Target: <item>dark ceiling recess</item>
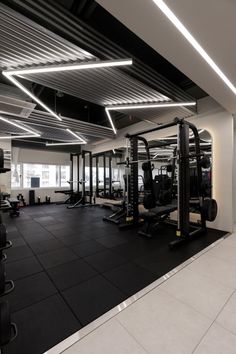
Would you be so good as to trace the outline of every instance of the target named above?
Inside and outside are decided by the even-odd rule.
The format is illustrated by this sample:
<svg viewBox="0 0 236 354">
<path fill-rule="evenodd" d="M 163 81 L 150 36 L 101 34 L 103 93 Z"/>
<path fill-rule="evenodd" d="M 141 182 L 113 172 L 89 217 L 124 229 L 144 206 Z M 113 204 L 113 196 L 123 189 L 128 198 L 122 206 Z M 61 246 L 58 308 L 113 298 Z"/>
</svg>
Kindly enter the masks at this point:
<svg viewBox="0 0 236 354">
<path fill-rule="evenodd" d="M 103 107 L 92 103 L 69 95 L 49 88 L 44 87 L 40 85 L 36 85 L 33 91 L 36 96 L 41 99 L 44 103 L 52 108 L 56 113 L 66 117 L 82 120 L 87 122 L 97 124 L 97 123 L 101 124 L 105 126 L 109 126 L 105 112 Z M 38 106 L 37 109 L 41 109 Z"/>
<path fill-rule="evenodd" d="M 61 5 L 70 10 L 71 13 L 79 18 L 106 37 L 126 50 L 132 53 L 132 55 L 140 59 L 175 84 L 185 91 L 190 93 L 194 98 L 199 99 L 208 95 L 186 76 L 142 40 L 115 18 L 95 1 L 93 0 L 73 0 L 75 1 L 59 0 Z M 69 8 L 68 3 L 72 3 Z M 51 1 L 57 2 L 56 0 Z"/>
<path fill-rule="evenodd" d="M 153 68 L 156 75 L 160 74 L 192 97 L 198 99 L 207 96 L 207 94 L 175 67 L 138 37 L 102 7 L 94 0 L 47 0 L 47 3 L 43 0 L 34 1 L 32 0 L 2 0 L 2 2 L 18 11 L 52 31 L 79 45 L 83 46 L 85 50 L 91 51 L 91 44 L 93 40 L 97 40 L 92 46 L 94 55 L 101 57 L 102 51 L 99 46 L 103 40 L 105 57 L 107 60 L 107 54 L 108 46 L 113 43 L 112 52 L 116 53 L 120 52 L 120 56 L 124 55 L 124 51 L 129 52 L 131 56 L 142 61 L 139 64 L 145 63 L 150 69 L 150 75 Z M 80 26 L 80 32 L 75 40 L 73 29 L 69 30 L 69 23 L 74 22 L 74 17 L 78 19 L 77 25 Z M 54 22 L 52 21 L 54 13 L 48 13 L 45 5 L 49 7 L 53 5 L 53 11 L 58 14 Z M 138 79 L 143 79 L 135 72 L 131 69 L 127 69 L 131 75 L 133 75 Z M 150 81 L 145 83 L 154 88 L 155 83 Z M 101 36 L 106 38 L 112 43 L 105 43 Z M 100 38 L 95 39 L 96 33 L 101 34 Z M 68 18 L 68 23 L 63 22 L 63 18 Z M 90 31 L 90 36 L 86 38 L 88 31 Z M 136 60 L 136 67 L 138 70 L 138 64 Z"/>
</svg>

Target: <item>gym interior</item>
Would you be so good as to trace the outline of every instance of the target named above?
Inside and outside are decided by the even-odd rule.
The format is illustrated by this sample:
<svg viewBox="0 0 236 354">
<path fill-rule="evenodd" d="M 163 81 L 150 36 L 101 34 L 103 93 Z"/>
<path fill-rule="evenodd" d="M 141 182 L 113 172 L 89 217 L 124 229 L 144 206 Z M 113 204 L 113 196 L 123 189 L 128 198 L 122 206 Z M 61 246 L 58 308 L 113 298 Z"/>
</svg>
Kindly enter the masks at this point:
<svg viewBox="0 0 236 354">
<path fill-rule="evenodd" d="M 0 6 L 0 354 L 72 354 L 76 353 L 93 354 L 116 353 L 234 354 L 236 346 L 236 241 L 234 226 L 236 221 L 235 142 L 236 83 L 235 66 L 235 21 L 236 3 L 231 1 L 143 0 L 116 1 L 112 0 L 2 0 Z"/>
</svg>

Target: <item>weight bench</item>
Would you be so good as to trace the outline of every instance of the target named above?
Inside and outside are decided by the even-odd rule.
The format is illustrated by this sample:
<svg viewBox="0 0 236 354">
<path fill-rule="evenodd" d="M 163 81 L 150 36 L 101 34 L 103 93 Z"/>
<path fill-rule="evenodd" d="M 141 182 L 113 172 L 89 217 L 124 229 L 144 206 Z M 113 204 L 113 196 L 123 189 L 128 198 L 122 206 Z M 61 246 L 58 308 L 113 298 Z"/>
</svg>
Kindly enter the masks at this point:
<svg viewBox="0 0 236 354">
<path fill-rule="evenodd" d="M 112 223 L 119 224 L 124 217 L 125 217 L 126 213 L 124 206 L 124 201 L 119 201 L 121 202 L 113 202 L 115 203 L 110 202 L 105 204 L 105 205 L 110 207 L 113 212 L 114 213 L 107 217 L 103 217 L 103 221 L 111 222 Z"/>
<path fill-rule="evenodd" d="M 9 202 L 11 207 L 10 214 L 11 217 L 16 216 L 18 217 L 20 214 L 19 208 L 20 202 L 17 198 L 8 198 L 8 202 Z"/>
<path fill-rule="evenodd" d="M 139 214 L 142 219 L 144 219 L 143 229 L 138 232 L 139 235 L 144 236 L 150 238 L 152 237 L 151 231 L 151 227 L 154 223 L 154 226 L 164 221 L 169 217 L 170 213 L 175 211 L 177 208 L 177 206 L 172 204 L 172 205 L 159 206 L 149 210 L 150 211 L 143 212 Z"/>
<path fill-rule="evenodd" d="M 70 189 L 65 189 L 67 190 L 55 190 L 54 193 L 60 193 L 65 195 L 68 196 L 66 200 L 62 202 L 58 202 L 56 203 L 57 205 L 64 204 L 69 204 L 73 203 L 78 200 L 78 199 L 80 195 L 80 193 Z"/>
</svg>

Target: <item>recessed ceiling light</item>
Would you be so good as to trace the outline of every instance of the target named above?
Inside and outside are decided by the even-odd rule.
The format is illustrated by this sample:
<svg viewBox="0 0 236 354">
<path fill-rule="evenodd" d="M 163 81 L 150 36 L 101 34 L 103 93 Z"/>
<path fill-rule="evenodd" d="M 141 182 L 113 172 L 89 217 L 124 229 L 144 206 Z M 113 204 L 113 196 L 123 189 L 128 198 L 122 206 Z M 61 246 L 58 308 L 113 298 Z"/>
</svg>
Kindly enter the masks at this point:
<svg viewBox="0 0 236 354">
<path fill-rule="evenodd" d="M 173 24 L 194 48 L 208 64 L 230 89 L 235 95 L 236 93 L 236 88 L 233 84 L 209 55 L 184 25 L 177 17 L 169 7 L 165 4 L 163 0 L 153 0 L 154 2 L 158 7 Z"/>
</svg>

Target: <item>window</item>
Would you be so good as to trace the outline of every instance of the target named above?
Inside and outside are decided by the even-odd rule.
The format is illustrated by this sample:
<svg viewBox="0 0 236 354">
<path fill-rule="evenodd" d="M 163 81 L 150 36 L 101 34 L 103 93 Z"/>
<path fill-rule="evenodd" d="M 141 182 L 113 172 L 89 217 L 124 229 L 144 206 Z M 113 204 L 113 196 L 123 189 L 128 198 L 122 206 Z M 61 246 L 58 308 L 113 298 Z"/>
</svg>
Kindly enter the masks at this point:
<svg viewBox="0 0 236 354">
<path fill-rule="evenodd" d="M 67 181 L 71 180 L 70 179 L 70 166 L 60 166 L 61 170 L 59 171 L 61 172 L 60 179 L 60 183 L 61 187 L 68 187 L 69 185 Z"/>
<path fill-rule="evenodd" d="M 11 167 L 11 187 L 14 188 L 20 188 L 21 184 L 21 165 L 19 164 L 12 164 Z"/>
<path fill-rule="evenodd" d="M 41 164 L 22 163 L 20 164 L 11 164 L 11 187 L 16 189 L 29 188 L 27 189 L 36 188 L 45 188 L 66 187 L 70 188 L 68 182 L 70 179 L 70 165 L 63 165 Z"/>
<path fill-rule="evenodd" d="M 39 185 L 41 186 L 39 187 L 58 187 L 59 185 L 59 166 L 53 165 L 30 164 L 29 164 L 23 164 L 23 187 L 26 188 L 30 188 L 32 187 L 31 180 L 32 177 L 38 177 L 40 181 Z"/>
</svg>

